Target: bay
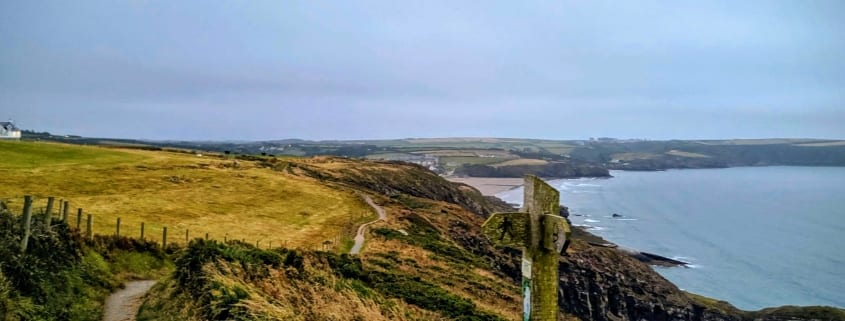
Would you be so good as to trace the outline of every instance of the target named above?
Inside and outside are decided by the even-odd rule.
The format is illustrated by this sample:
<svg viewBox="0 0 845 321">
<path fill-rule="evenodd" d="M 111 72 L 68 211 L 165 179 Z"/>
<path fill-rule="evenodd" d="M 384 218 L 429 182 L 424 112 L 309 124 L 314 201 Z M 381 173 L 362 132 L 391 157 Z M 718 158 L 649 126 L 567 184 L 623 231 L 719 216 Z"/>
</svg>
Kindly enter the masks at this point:
<svg viewBox="0 0 845 321">
<path fill-rule="evenodd" d="M 587 226 L 592 232 L 618 244 L 690 262 L 691 268 L 655 268 L 658 272 L 684 290 L 730 302 L 741 309 L 754 310 L 766 307 L 786 305 L 825 305 L 845 307 L 845 195 L 845 168 L 831 167 L 742 167 L 722 169 L 673 170 L 658 172 L 612 171 L 613 178 L 552 180 L 550 184 L 561 191 L 561 203 L 569 207 L 573 224 Z M 519 188 L 496 195 L 509 203 L 521 203 L 523 190 Z M 622 217 L 613 217 L 614 212 Z"/>
</svg>

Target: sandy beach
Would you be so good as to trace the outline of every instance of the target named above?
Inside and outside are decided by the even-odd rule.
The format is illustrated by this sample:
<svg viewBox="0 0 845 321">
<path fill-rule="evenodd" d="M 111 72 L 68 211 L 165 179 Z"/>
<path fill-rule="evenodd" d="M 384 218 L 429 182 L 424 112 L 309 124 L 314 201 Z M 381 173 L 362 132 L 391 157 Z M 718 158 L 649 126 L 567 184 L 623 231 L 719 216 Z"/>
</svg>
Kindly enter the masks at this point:
<svg viewBox="0 0 845 321">
<path fill-rule="evenodd" d="M 446 179 L 453 182 L 463 183 L 476 188 L 485 196 L 494 196 L 499 193 L 518 187 L 523 185 L 524 178 L 500 178 L 478 177 L 447 177 Z"/>
</svg>

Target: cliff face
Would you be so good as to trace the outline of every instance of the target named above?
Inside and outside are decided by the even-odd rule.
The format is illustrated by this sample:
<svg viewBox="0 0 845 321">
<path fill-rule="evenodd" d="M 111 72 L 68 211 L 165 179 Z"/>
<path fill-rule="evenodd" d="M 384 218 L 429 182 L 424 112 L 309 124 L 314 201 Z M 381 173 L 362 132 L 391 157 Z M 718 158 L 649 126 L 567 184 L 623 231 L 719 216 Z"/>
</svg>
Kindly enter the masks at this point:
<svg viewBox="0 0 845 321">
<path fill-rule="evenodd" d="M 559 300 L 560 308 L 574 314 L 584 320 L 609 321 L 636 320 L 651 320 L 655 321 L 672 320 L 704 321 L 717 320 L 742 320 L 736 313 L 722 311 L 697 304 L 684 292 L 655 272 L 648 266 L 632 258 L 622 255 L 611 249 L 583 246 L 561 260 L 559 269 L 561 295 Z"/>
</svg>

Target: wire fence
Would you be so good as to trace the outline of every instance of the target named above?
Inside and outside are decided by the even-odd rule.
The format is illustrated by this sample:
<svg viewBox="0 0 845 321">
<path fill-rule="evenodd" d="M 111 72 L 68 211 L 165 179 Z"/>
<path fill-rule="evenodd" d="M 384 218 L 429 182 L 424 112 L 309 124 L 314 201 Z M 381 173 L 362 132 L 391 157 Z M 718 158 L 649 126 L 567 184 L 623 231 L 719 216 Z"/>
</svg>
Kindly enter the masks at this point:
<svg viewBox="0 0 845 321">
<path fill-rule="evenodd" d="M 121 217 L 114 217 L 106 222 L 101 221 L 103 217 L 86 211 L 82 208 L 73 208 L 71 202 L 67 198 L 27 196 L 0 196 L 0 212 L 5 211 L 14 215 L 19 215 L 30 221 L 22 223 L 31 226 L 41 226 L 49 228 L 57 224 L 67 224 L 70 229 L 91 240 L 96 236 L 112 236 L 132 238 L 158 243 L 164 248 L 171 244 L 184 245 L 188 244 L 190 240 L 200 238 L 208 240 L 212 239 L 225 242 L 237 241 L 250 244 L 262 248 L 285 247 L 289 245 L 287 240 L 267 240 L 266 236 L 254 240 L 239 236 L 238 231 L 231 231 L 222 235 L 213 235 L 206 231 L 170 227 L 160 223 L 138 222 L 137 218 L 133 218 L 134 223 L 128 223 Z M 334 236 L 319 243 L 304 248 L 327 251 L 343 250 L 345 245 L 343 241 L 354 236 L 357 223 L 351 215 L 348 221 L 335 223 L 330 225 L 340 230 Z M 302 248 L 301 243 L 296 246 Z"/>
</svg>

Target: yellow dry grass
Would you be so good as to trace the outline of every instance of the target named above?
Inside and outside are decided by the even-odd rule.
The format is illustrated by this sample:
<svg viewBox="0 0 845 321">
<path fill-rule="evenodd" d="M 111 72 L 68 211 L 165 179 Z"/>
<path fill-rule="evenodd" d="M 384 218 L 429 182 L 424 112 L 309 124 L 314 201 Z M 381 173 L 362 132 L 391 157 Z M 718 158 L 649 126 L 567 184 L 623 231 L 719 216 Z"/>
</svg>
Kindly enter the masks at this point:
<svg viewBox="0 0 845 321">
<path fill-rule="evenodd" d="M 306 177 L 292 175 L 257 166 L 254 162 L 227 160 L 180 153 L 80 146 L 38 142 L 1 142 L 0 147 L 0 198 L 12 197 L 12 207 L 19 210 L 24 194 L 39 196 L 36 206 L 44 206 L 46 196 L 70 200 L 72 209 L 83 208 L 85 213 L 93 214 L 94 232 L 100 234 L 114 234 L 117 217 L 121 218 L 121 235 L 139 235 L 141 222 L 146 222 L 146 237 L 159 241 L 163 226 L 168 226 L 168 242 L 184 242 L 186 229 L 190 232 L 189 237 L 204 237 L 207 232 L 212 239 L 244 239 L 251 244 L 260 241 L 260 246 L 277 245 L 315 247 L 327 240 L 333 240 L 353 223 L 375 214 L 353 191 L 330 187 Z M 70 219 L 72 226 L 76 223 L 75 210 Z"/>
<path fill-rule="evenodd" d="M 641 159 L 653 159 L 659 157 L 659 155 L 651 153 L 619 153 L 611 155 L 613 160 L 626 161 Z"/>
<path fill-rule="evenodd" d="M 515 160 L 510 160 L 503 162 L 494 164 L 491 166 L 498 167 L 510 166 L 525 165 L 544 165 L 548 164 L 548 161 L 539 159 L 513 159 Z"/>
</svg>

